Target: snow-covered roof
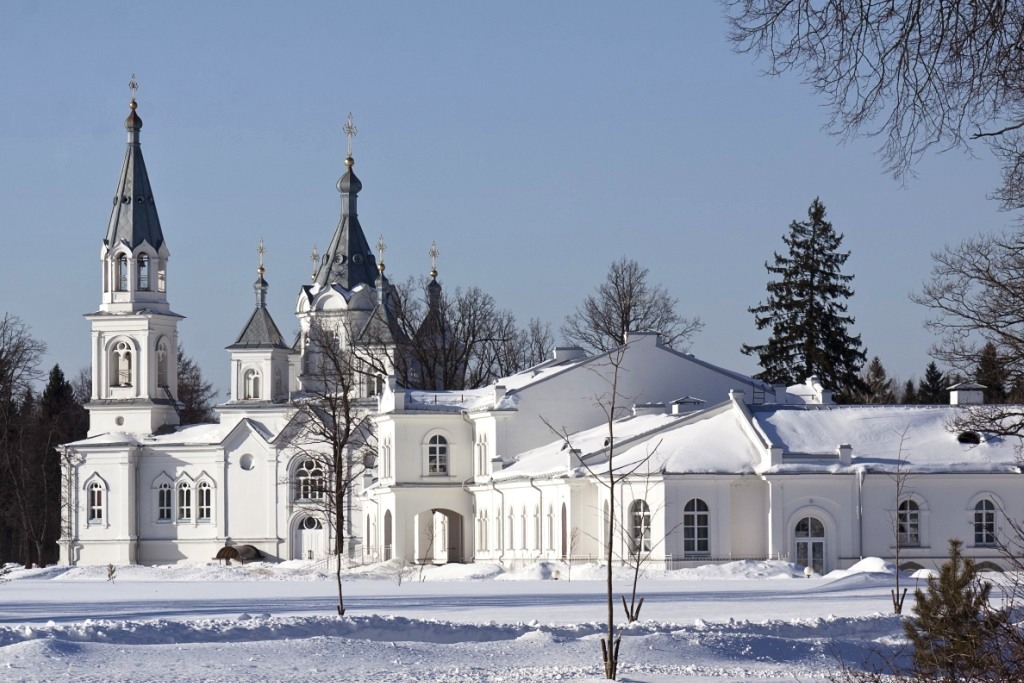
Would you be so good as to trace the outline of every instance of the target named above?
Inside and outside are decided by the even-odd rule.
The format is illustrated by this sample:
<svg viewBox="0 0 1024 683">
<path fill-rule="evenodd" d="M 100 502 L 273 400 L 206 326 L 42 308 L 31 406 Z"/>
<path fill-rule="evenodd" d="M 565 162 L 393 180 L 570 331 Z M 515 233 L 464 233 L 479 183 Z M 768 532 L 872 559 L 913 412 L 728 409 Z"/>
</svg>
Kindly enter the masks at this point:
<svg viewBox="0 0 1024 683">
<path fill-rule="evenodd" d="M 860 406 L 797 407 L 762 406 L 752 409 L 753 420 L 770 442 L 783 447 L 783 455 L 819 455 L 823 457 L 833 454 L 840 443 L 852 445 L 852 465 L 866 465 L 873 470 L 895 469 L 898 460 L 917 471 L 990 471 L 1016 470 L 1018 440 L 981 433 L 981 443 L 976 445 L 960 443 L 957 435 L 947 427 L 955 412 L 963 409 L 953 406 Z"/>
<path fill-rule="evenodd" d="M 221 443 L 242 424 L 247 425 L 266 440 L 270 440 L 273 434 L 267 427 L 258 421 L 247 418 L 237 422 L 200 424 L 184 426 L 166 434 L 142 435 L 123 432 L 109 432 L 67 444 L 71 448 L 80 447 L 109 445 L 148 446 L 165 446 L 212 445 Z"/>
<path fill-rule="evenodd" d="M 494 473 L 493 478 L 497 481 L 526 476 L 535 476 L 566 472 L 569 468 L 569 448 L 579 450 L 580 456 L 590 463 L 590 457 L 607 449 L 609 432 L 607 422 L 600 425 L 571 435 L 568 439 L 570 446 L 566 442 L 566 438 L 556 438 L 549 443 L 522 453 L 516 456 L 513 463 L 502 470 Z M 672 415 L 664 413 L 630 416 L 616 420 L 613 426 L 616 445 L 627 445 L 629 441 L 660 431 L 683 418 L 683 415 Z"/>
<path fill-rule="evenodd" d="M 615 458 L 616 471 L 629 471 L 636 469 L 637 473 L 660 472 L 672 474 L 729 473 L 750 473 L 760 458 L 757 448 L 743 433 L 739 421 L 744 417 L 727 403 L 695 414 L 689 414 L 687 419 L 631 448 Z"/>
</svg>

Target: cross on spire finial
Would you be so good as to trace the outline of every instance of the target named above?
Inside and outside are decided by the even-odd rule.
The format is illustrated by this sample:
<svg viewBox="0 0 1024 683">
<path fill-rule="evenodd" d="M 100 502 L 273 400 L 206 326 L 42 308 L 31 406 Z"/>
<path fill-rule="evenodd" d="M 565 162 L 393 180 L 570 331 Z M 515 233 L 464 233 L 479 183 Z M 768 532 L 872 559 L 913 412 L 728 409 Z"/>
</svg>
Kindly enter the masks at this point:
<svg viewBox="0 0 1024 683">
<path fill-rule="evenodd" d="M 378 270 L 383 273 L 385 269 L 384 258 L 384 254 L 387 249 L 383 234 L 381 234 L 378 240 L 377 245 L 379 256 Z"/>
<path fill-rule="evenodd" d="M 315 280 L 316 278 L 317 267 L 320 257 L 319 253 L 315 244 L 309 257 L 312 264 L 312 271 L 311 280 Z"/>
<path fill-rule="evenodd" d="M 133 105 L 136 100 L 136 96 L 139 86 L 134 73 L 132 73 L 128 86 L 131 92 L 131 101 Z"/>
<path fill-rule="evenodd" d="M 263 258 L 265 251 L 264 240 L 260 238 L 257 249 L 259 260 L 258 272 L 261 276 L 265 273 L 263 262 Z"/>
<path fill-rule="evenodd" d="M 352 140 L 357 135 L 358 130 L 354 123 L 353 115 L 350 111 L 347 120 L 342 129 L 347 138 L 347 158 L 352 159 Z"/>
<path fill-rule="evenodd" d="M 440 252 L 437 247 L 435 241 L 432 242 L 428 255 L 431 259 L 431 269 L 430 274 L 432 278 L 437 278 L 436 259 L 440 256 Z"/>
</svg>

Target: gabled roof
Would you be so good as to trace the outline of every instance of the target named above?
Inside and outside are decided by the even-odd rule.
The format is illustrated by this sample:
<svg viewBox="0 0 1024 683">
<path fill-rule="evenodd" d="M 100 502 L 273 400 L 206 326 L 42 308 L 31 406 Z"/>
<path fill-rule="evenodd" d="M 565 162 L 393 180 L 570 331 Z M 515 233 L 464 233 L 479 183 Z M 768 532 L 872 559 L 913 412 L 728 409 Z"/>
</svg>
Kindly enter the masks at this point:
<svg viewBox="0 0 1024 683">
<path fill-rule="evenodd" d="M 134 97 L 130 106 L 132 110 L 124 124 L 128 132 L 128 141 L 126 153 L 113 202 L 113 208 L 104 242 L 108 249 L 123 243 L 133 250 L 146 241 L 156 250 L 160 250 L 165 243 L 139 140 L 142 121 L 135 111 L 136 105 Z"/>
<path fill-rule="evenodd" d="M 290 350 L 269 312 L 265 307 L 257 307 L 254 311 L 240 334 L 234 343 L 226 348 L 230 350 L 239 349 L 279 349 Z"/>
</svg>

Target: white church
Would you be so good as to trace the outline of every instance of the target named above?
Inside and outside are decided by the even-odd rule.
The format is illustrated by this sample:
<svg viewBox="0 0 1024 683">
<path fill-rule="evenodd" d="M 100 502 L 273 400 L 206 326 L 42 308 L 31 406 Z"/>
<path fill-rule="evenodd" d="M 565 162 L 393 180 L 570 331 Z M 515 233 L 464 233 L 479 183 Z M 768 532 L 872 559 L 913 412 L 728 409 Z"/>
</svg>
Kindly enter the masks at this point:
<svg viewBox="0 0 1024 683">
<path fill-rule="evenodd" d="M 475 391 L 422 391 L 400 387 L 394 375 L 370 377 L 351 391 L 376 453 L 346 500 L 345 528 L 336 530 L 324 513 L 318 481 L 330 476 L 295 443 L 306 413 L 297 407 L 310 391 L 308 329 L 317 318 L 344 319 L 350 331 L 387 319 L 389 286 L 358 221 L 356 200 L 362 188 L 350 153 L 339 185 L 341 220 L 310 284 L 300 286 L 295 311 L 301 332 L 292 344 L 284 339 L 266 307 L 267 282 L 260 262 L 255 309 L 228 350 L 231 364 L 231 400 L 217 407 L 220 423 L 180 427 L 177 409 L 177 315 L 170 306 L 169 254 L 140 147 L 141 121 L 133 98 L 127 120 L 127 150 L 100 250 L 100 308 L 86 316 L 92 326 L 92 393 L 88 437 L 64 446 L 64 525 L 60 545 L 63 564 L 208 562 L 228 547 L 252 546 L 265 559 L 327 561 L 340 532 L 346 562 L 363 563 L 400 559 L 411 563 L 490 562 L 514 566 L 542 560 L 582 561 L 601 558 L 609 541 L 618 559 L 669 568 L 743 559 L 784 559 L 823 574 L 870 556 L 892 558 L 898 546 L 903 567 L 937 566 L 946 556 L 948 538 L 957 537 L 984 569 L 1005 569 L 998 547 L 1012 520 L 1024 519 L 1024 481 L 1015 441 L 992 434 L 950 431 L 950 416 L 981 399 L 978 385 L 955 386 L 947 406 L 838 406 L 815 378 L 794 387 L 773 386 L 665 347 L 657 333 L 633 333 L 621 348 L 593 356 L 575 348 L 558 348 L 541 364 Z"/>
</svg>

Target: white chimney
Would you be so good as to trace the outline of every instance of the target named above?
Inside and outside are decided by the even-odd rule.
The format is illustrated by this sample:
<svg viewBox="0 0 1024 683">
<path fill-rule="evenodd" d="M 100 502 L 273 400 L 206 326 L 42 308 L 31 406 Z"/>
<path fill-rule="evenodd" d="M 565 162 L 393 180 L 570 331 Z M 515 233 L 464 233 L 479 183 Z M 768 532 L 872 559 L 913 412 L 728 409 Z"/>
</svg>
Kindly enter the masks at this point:
<svg viewBox="0 0 1024 683">
<path fill-rule="evenodd" d="M 836 450 L 839 460 L 842 465 L 850 465 L 851 463 L 852 453 L 853 447 L 849 444 L 839 444 Z"/>
</svg>

